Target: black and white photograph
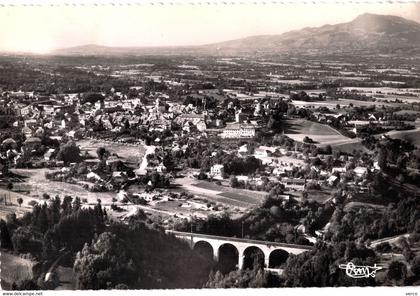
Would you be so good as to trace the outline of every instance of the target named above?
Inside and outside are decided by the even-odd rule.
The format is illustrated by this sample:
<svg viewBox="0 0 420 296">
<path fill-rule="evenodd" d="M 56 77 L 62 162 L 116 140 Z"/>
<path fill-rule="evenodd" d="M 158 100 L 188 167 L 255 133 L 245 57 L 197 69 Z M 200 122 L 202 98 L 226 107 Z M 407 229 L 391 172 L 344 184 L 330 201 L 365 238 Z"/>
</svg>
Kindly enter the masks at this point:
<svg viewBox="0 0 420 296">
<path fill-rule="evenodd" d="M 392 289 L 397 296 L 418 296 L 420 283 L 420 2 L 273 2 L 136 1 L 106 1 L 0 3 L 0 270 L 2 295 L 52 295 L 60 290 L 85 295 L 82 290 L 112 290 L 119 295 L 136 295 L 151 290 L 201 289 L 189 295 L 212 290 L 220 296 L 230 288 L 280 295 L 291 288 L 339 288 L 334 295 L 346 289 L 369 287 Z M 42 294 L 21 294 L 28 289 Z"/>
</svg>

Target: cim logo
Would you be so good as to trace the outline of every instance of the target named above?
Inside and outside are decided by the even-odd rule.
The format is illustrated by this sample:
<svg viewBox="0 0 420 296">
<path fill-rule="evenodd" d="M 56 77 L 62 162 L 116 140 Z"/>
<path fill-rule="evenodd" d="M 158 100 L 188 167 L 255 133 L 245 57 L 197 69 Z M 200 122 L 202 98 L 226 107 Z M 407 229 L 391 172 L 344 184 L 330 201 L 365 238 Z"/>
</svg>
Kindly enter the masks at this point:
<svg viewBox="0 0 420 296">
<path fill-rule="evenodd" d="M 359 266 L 355 265 L 351 262 L 350 262 L 346 264 L 340 264 L 338 268 L 343 269 L 346 271 L 346 275 L 352 278 L 366 278 L 370 277 L 374 278 L 376 276 L 376 272 L 381 269 L 383 269 L 384 268 L 375 264 L 374 266 Z"/>
</svg>

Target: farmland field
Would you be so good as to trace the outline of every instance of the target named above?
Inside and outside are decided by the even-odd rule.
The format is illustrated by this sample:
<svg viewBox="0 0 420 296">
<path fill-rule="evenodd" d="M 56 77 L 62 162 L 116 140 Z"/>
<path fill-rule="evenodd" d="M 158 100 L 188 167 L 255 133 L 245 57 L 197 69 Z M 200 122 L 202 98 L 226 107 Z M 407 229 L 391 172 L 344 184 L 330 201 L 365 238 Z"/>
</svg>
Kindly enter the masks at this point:
<svg viewBox="0 0 420 296">
<path fill-rule="evenodd" d="M 248 194 L 239 193 L 235 192 L 224 192 L 217 195 L 221 196 L 226 197 L 230 199 L 235 200 L 242 201 L 246 203 L 252 204 L 261 202 L 264 199 L 257 197 L 259 196 L 252 196 Z"/>
<path fill-rule="evenodd" d="M 361 144 L 361 140 L 357 138 L 352 139 L 347 137 L 343 135 L 338 131 L 331 127 L 327 125 L 318 123 L 303 119 L 294 119 L 292 120 L 286 120 L 289 126 L 285 133 L 285 135 L 289 137 L 298 142 L 303 142 L 304 137 L 307 136 L 315 142 L 318 146 L 322 146 L 331 145 L 333 150 L 337 150 L 350 153 L 354 150 L 361 150 L 365 152 L 368 150 Z"/>
<path fill-rule="evenodd" d="M 312 108 L 325 107 L 332 109 L 336 108 L 337 104 L 341 106 L 343 109 L 343 107 L 347 107 L 351 104 L 354 106 L 372 106 L 377 104 L 377 102 L 364 100 L 344 99 L 338 99 L 336 100 L 317 101 L 311 102 L 301 101 L 297 100 L 293 100 L 292 102 L 295 106 L 302 107 Z M 402 105 L 400 104 L 385 102 L 381 102 L 381 105 L 389 106 L 393 106 Z"/>
<path fill-rule="evenodd" d="M 348 141 L 348 138 L 344 136 L 334 129 L 327 125 L 322 124 L 303 119 L 294 119 L 292 120 L 287 120 L 289 127 L 286 132 L 285 135 L 291 138 L 296 141 L 302 142 L 305 136 L 307 136 L 316 142 L 320 144 L 326 145 L 332 142 Z"/>
<path fill-rule="evenodd" d="M 197 179 L 187 178 L 178 178 L 175 182 L 182 186 L 180 187 L 184 190 L 211 201 L 224 204 L 228 206 L 238 207 L 243 208 L 249 208 L 257 205 L 261 203 L 264 199 L 267 194 L 266 192 L 262 192 L 233 188 L 225 186 L 220 186 L 216 184 L 210 182 L 204 181 L 197 182 Z"/>
<path fill-rule="evenodd" d="M 221 186 L 210 182 L 203 181 L 193 185 L 200 188 L 213 190 L 216 191 L 218 196 L 224 197 L 232 200 L 233 201 L 237 200 L 239 202 L 247 204 L 251 204 L 256 205 L 260 203 L 268 193 L 264 192 L 254 191 L 249 190 L 233 188 L 225 186 Z"/>
</svg>

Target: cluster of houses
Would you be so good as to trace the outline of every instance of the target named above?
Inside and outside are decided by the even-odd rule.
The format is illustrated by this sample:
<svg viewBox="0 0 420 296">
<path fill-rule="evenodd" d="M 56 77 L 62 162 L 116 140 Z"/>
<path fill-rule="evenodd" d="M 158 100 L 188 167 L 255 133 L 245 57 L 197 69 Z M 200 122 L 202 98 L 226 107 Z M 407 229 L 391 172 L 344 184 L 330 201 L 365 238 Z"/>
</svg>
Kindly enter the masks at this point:
<svg viewBox="0 0 420 296">
<path fill-rule="evenodd" d="M 372 167 L 360 162 L 353 168 L 349 168 L 345 165 L 344 156 L 340 156 L 339 160 L 343 162 L 343 166 L 335 166 L 328 169 L 323 169 L 318 166 L 310 165 L 311 160 L 315 158 L 311 156 L 306 157 L 300 152 L 288 151 L 287 149 L 278 147 L 269 147 L 261 146 L 255 149 L 252 154 L 248 153 L 247 145 L 245 144 L 238 149 L 238 157 L 252 156 L 261 160 L 266 169 L 264 175 L 267 175 L 270 181 L 277 182 L 284 185 L 287 190 L 298 191 L 303 191 L 307 189 L 308 184 L 322 184 L 335 187 L 344 175 L 351 174 L 359 178 L 363 178 L 369 171 L 380 170 L 377 161 Z M 224 174 L 223 175 L 224 164 L 214 164 L 208 173 L 208 177 L 218 180 L 223 180 Z M 261 176 L 243 176 L 239 175 L 235 176 L 238 181 L 242 181 L 246 183 L 252 183 L 259 186 L 263 185 L 263 180 Z M 294 177 L 298 171 L 308 167 L 317 176 L 316 179 L 308 177 Z M 352 157 L 348 156 L 346 161 L 352 161 Z"/>
<path fill-rule="evenodd" d="M 15 110 L 14 127 L 20 128 L 25 138 L 20 152 L 13 139 L 5 139 L 2 144 L 11 146 L 3 157 L 13 158 L 17 161 L 25 151 L 35 152 L 42 144 L 42 139 L 46 133 L 52 139 L 60 140 L 65 135 L 71 138 L 77 138 L 78 133 L 84 136 L 84 132 L 94 131 L 95 126 L 110 132 L 118 133 L 125 129 L 135 129 L 146 126 L 148 131 L 161 131 L 171 130 L 174 125 L 180 126 L 181 133 L 196 136 L 200 134 L 212 133 L 223 139 L 253 139 L 261 126 L 258 120 L 264 114 L 269 114 L 283 99 L 278 94 L 261 92 L 248 97 L 235 90 L 224 90 L 218 94 L 200 91 L 195 94 L 203 100 L 201 107 L 173 100 L 167 93 L 157 91 L 147 95 L 141 93 L 143 87 L 139 87 L 140 95 L 133 97 L 111 89 L 111 94 L 99 94 L 100 99 L 93 101 L 85 100 L 84 95 L 77 94 L 53 95 L 47 98 L 34 95 L 8 93 L 7 96 L 16 96 L 17 99 L 7 101 L 7 107 Z M 308 183 L 320 181 L 307 178 L 296 178 L 294 173 L 305 165 L 304 157 L 301 152 L 287 150 L 280 147 L 261 147 L 255 149 L 251 154 L 256 158 L 260 159 L 266 168 L 266 173 L 274 180 L 278 181 L 290 190 L 304 191 Z M 248 104 L 246 111 L 232 102 L 227 103 L 227 110 L 233 111 L 234 117 L 224 117 L 226 110 L 213 109 L 206 105 L 206 96 L 216 95 L 222 98 L 233 98 L 253 101 L 250 109 Z M 340 180 L 340 176 L 347 173 L 346 167 L 335 167 L 328 171 L 313 166 L 310 170 L 314 170 L 323 182 L 334 187 Z M 335 120 L 347 121 L 347 117 L 341 113 L 312 112 L 313 117 L 319 122 L 328 124 Z M 166 167 L 161 163 L 152 165 L 145 162 L 140 167 L 138 171 L 140 175 L 151 169 L 161 173 L 166 173 Z M 215 164 L 210 168 L 209 177 L 216 179 L 223 179 L 223 164 Z M 47 147 L 42 160 L 50 163 L 57 153 L 57 148 Z M 87 181 L 106 184 L 99 174 L 91 171 L 85 177 Z M 259 177 L 237 176 L 238 180 L 263 185 L 263 180 Z M 126 172 L 114 171 L 111 179 L 123 182 L 127 180 Z M 355 175 L 360 177 L 367 173 L 368 167 L 358 166 L 352 170 Z M 250 155 L 246 145 L 239 148 L 238 155 L 242 157 Z M 173 150 L 182 149 L 175 140 L 173 144 Z M 383 120 L 370 116 L 367 121 L 372 122 Z M 275 100 L 261 100 L 269 95 L 275 97 Z M 159 144 L 160 138 L 155 138 L 155 145 Z M 149 201 L 149 196 L 141 196 L 144 200 Z"/>
</svg>

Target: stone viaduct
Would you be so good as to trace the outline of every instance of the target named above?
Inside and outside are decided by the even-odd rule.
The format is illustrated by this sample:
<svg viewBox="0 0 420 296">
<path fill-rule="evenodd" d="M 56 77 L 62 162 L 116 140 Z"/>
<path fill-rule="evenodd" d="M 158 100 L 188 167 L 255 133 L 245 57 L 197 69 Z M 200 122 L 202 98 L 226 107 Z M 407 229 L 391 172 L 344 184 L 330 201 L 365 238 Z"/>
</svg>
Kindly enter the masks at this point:
<svg viewBox="0 0 420 296">
<path fill-rule="evenodd" d="M 168 230 L 167 233 L 171 233 L 177 238 L 188 241 L 192 249 L 205 249 L 209 254 L 213 256 L 214 261 L 219 262 L 225 251 L 230 249 L 230 252 L 236 253 L 237 260 L 236 267 L 240 269 L 246 268 L 245 263 L 252 251 L 256 251 L 263 255 L 264 265 L 266 269 L 279 269 L 279 266 L 284 263 L 290 254 L 296 255 L 311 250 L 312 246 L 290 244 L 264 241 L 255 240 L 232 237 L 227 237 L 175 231 Z"/>
</svg>

